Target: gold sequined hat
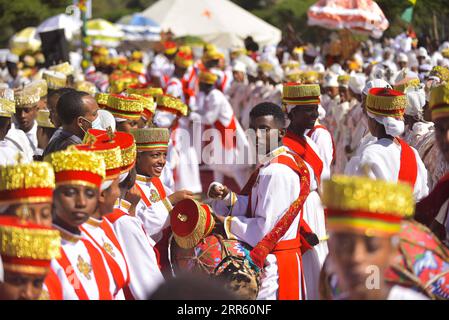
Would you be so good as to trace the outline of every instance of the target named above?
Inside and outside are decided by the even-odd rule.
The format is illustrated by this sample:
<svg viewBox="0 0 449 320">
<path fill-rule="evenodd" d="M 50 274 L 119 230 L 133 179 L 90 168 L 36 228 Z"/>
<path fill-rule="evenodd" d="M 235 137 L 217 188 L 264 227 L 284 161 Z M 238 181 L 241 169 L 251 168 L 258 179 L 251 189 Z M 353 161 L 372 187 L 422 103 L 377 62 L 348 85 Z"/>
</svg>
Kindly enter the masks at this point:
<svg viewBox="0 0 449 320">
<path fill-rule="evenodd" d="M 39 96 L 42 98 L 47 96 L 48 91 L 48 87 L 47 82 L 43 79 L 37 79 L 39 80 L 34 80 L 25 87 L 30 87 L 37 88 L 39 91 Z"/>
<path fill-rule="evenodd" d="M 432 88 L 430 92 L 429 105 L 431 112 L 432 119 L 433 121 L 437 119 L 449 117 L 449 83 L 444 83 Z"/>
<path fill-rule="evenodd" d="M 449 69 L 441 66 L 435 66 L 431 71 L 430 70 L 429 77 L 435 77 L 439 79 L 442 81 L 448 82 L 449 80 Z"/>
<path fill-rule="evenodd" d="M 15 103 L 16 108 L 22 108 L 37 104 L 40 100 L 39 89 L 34 87 L 24 87 L 24 88 L 17 91 L 16 91 L 14 95 Z"/>
<path fill-rule="evenodd" d="M 149 95 L 153 96 L 154 97 L 158 95 L 162 95 L 163 93 L 163 89 L 158 87 L 152 87 L 152 83 L 145 83 L 143 84 L 139 83 L 135 83 L 137 84 L 132 84 L 127 87 L 126 91 L 128 94 Z"/>
<path fill-rule="evenodd" d="M 114 117 L 119 118 L 131 120 L 139 120 L 144 109 L 144 104 L 142 99 L 135 97 L 131 96 L 127 96 L 120 94 L 110 94 L 108 98 L 107 105 L 106 103 L 105 109 L 112 113 Z"/>
<path fill-rule="evenodd" d="M 48 163 L 40 162 L 33 162 L 29 163 L 20 163 L 13 165 L 0 166 L 0 204 L 25 203 L 31 203 L 52 202 L 52 196 L 55 185 L 55 178 L 53 168 Z"/>
<path fill-rule="evenodd" d="M 75 91 L 76 90 L 86 92 L 93 96 L 95 96 L 97 92 L 97 88 L 96 88 L 95 84 L 92 83 L 88 81 L 76 81 L 74 84 Z"/>
<path fill-rule="evenodd" d="M 322 197 L 322 201 L 327 208 L 327 225 L 330 231 L 351 231 L 360 233 L 370 236 L 387 236 L 395 234 L 399 232 L 401 227 L 401 221 L 405 218 L 412 217 L 415 205 L 412 189 L 410 185 L 403 183 L 395 183 L 370 179 L 366 177 L 344 176 L 335 175 L 330 180 L 324 181 Z"/>
<path fill-rule="evenodd" d="M 6 117 L 11 118 L 14 113 L 16 112 L 15 108 L 15 104 L 14 100 L 11 100 L 2 95 L 0 98 L 0 117 Z M 10 98 L 14 99 L 14 91 L 7 89 L 12 97 Z"/>
<path fill-rule="evenodd" d="M 88 186 L 96 188 L 100 187 L 102 181 L 105 177 L 106 169 L 105 163 L 103 157 L 93 152 L 81 151 L 72 146 L 65 150 L 52 153 L 45 157 L 45 161 L 49 162 L 53 166 L 55 174 L 56 186 L 70 184 Z"/>
<path fill-rule="evenodd" d="M 140 95 L 134 94 L 130 94 L 131 97 L 134 97 L 140 100 L 141 100 L 144 109 L 141 115 L 146 121 L 148 121 L 152 119 L 156 109 L 156 103 L 154 97 L 151 95 L 146 94 Z"/>
<path fill-rule="evenodd" d="M 318 105 L 320 102 L 320 86 L 316 84 L 303 84 L 290 82 L 283 85 L 283 92 L 282 103 L 285 105 L 292 105 L 296 106 L 307 105 Z"/>
<path fill-rule="evenodd" d="M 179 50 L 175 57 L 175 63 L 178 67 L 187 69 L 188 68 L 193 64 L 193 58 L 192 54 L 185 51 L 183 51 Z"/>
<path fill-rule="evenodd" d="M 218 78 L 218 77 L 216 74 L 209 71 L 201 71 L 199 75 L 199 82 L 211 85 L 213 85 L 217 82 Z"/>
<path fill-rule="evenodd" d="M 74 71 L 73 65 L 72 67 L 70 64 L 71 63 L 65 62 L 60 64 L 54 65 L 49 67 L 49 71 L 50 70 L 62 73 L 63 74 L 66 76 L 73 75 Z"/>
<path fill-rule="evenodd" d="M 42 74 L 42 79 L 46 80 L 48 88 L 54 90 L 66 87 L 67 85 L 67 78 L 65 74 L 58 72 L 49 70 L 45 70 Z"/>
<path fill-rule="evenodd" d="M 168 129 L 164 128 L 157 128 L 149 128 L 131 129 L 131 133 L 134 137 L 136 142 L 137 150 L 139 152 L 143 152 L 157 150 L 162 150 L 166 151 L 168 149 L 168 145 L 170 137 L 170 133 Z"/>
<path fill-rule="evenodd" d="M 40 109 L 42 110 L 38 110 L 37 116 L 36 120 L 39 127 L 50 128 L 55 128 L 54 124 L 51 122 L 50 117 L 50 113 L 49 111 L 45 109 Z"/>
<path fill-rule="evenodd" d="M 50 228 L 35 224 L 13 216 L 4 216 L 0 218 L 0 252 L 4 270 L 17 273 L 23 273 L 37 275 L 46 275 L 50 268 L 51 260 L 60 258 L 60 253 L 61 239 L 58 231 Z"/>
<path fill-rule="evenodd" d="M 108 93 L 104 93 L 98 92 L 95 94 L 95 98 L 99 107 L 103 109 L 106 108 L 108 102 L 109 96 L 109 94 Z"/>
<path fill-rule="evenodd" d="M 182 116 L 186 116 L 188 112 L 188 106 L 179 99 L 169 95 L 159 95 L 156 100 L 157 104 L 157 110 L 166 111 Z"/>
<path fill-rule="evenodd" d="M 402 118 L 406 108 L 407 104 L 407 99 L 404 93 L 394 90 L 386 88 L 372 88 L 368 93 L 366 100 L 366 107 L 367 111 L 375 115 L 383 116 L 388 117 Z"/>
</svg>

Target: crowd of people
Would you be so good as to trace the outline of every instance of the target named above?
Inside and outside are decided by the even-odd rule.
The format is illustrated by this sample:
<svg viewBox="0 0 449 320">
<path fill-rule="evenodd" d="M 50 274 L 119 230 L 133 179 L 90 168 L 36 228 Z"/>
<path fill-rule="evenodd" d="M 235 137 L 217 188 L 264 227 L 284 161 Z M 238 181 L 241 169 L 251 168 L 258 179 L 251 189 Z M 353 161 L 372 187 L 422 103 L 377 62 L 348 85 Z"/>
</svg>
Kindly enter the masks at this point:
<svg viewBox="0 0 449 320">
<path fill-rule="evenodd" d="M 272 300 L 359 299 L 449 299 L 448 199 L 449 137 L 449 41 L 431 50 L 418 45 L 416 37 L 410 32 L 378 42 L 351 43 L 352 52 L 334 35 L 319 47 L 309 43 L 294 47 L 268 46 L 260 49 L 250 38 L 242 45 L 224 51 L 211 44 L 192 47 L 165 38 L 150 51 L 122 51 L 100 47 L 90 48 L 91 62 L 76 60 L 47 66 L 42 53 L 5 54 L 0 61 L 0 299 L 103 300 L 138 300 L 161 297 L 169 300 L 178 276 L 191 271 L 222 280 L 214 283 L 226 298 Z M 202 294 L 213 287 L 206 279 Z M 177 298 L 195 298 L 195 292 L 188 290 L 193 296 L 173 295 Z M 212 171 L 213 183 L 204 177 Z"/>
</svg>

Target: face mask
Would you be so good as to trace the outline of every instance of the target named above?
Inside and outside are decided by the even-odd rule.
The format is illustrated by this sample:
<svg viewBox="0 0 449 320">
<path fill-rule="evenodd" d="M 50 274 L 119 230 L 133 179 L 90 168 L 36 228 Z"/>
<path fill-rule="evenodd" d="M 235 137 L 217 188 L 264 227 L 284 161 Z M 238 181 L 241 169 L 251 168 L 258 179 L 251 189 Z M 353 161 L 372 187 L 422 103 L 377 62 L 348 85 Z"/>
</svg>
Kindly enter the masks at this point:
<svg viewBox="0 0 449 320">
<path fill-rule="evenodd" d="M 90 129 L 92 128 L 92 122 L 83 117 L 80 117 L 80 119 L 81 119 L 88 123 L 89 124 L 87 130 L 86 127 L 85 129 L 83 125 L 78 124 L 78 125 L 83 132 L 85 133 Z"/>
<path fill-rule="evenodd" d="M 102 128 L 101 120 L 99 116 L 97 116 L 95 120 L 92 123 L 92 128 L 95 129 L 105 129 L 107 128 Z"/>
<path fill-rule="evenodd" d="M 162 128 L 170 128 L 176 118 L 176 115 L 172 113 L 165 111 L 159 111 L 157 109 L 153 118 L 153 121 L 156 126 Z"/>
</svg>

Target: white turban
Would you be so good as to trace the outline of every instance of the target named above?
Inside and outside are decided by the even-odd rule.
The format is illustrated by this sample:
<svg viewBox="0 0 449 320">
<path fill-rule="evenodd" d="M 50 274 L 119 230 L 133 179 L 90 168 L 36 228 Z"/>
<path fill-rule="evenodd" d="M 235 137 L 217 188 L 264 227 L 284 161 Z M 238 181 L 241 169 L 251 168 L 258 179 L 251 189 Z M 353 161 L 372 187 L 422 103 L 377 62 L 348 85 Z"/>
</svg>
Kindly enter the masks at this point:
<svg viewBox="0 0 449 320">
<path fill-rule="evenodd" d="M 233 65 L 232 70 L 237 72 L 241 72 L 246 74 L 246 66 L 243 62 L 239 61 L 235 61 Z"/>
<path fill-rule="evenodd" d="M 382 124 L 385 128 L 386 133 L 391 136 L 396 137 L 402 135 L 405 129 L 404 121 L 396 119 L 392 117 L 379 116 L 375 115 L 368 111 L 367 114 L 369 117 L 373 119 L 380 124 Z"/>
<path fill-rule="evenodd" d="M 426 101 L 426 95 L 424 90 L 422 86 L 420 87 L 410 87 L 405 90 L 405 92 L 407 99 L 407 105 L 406 109 L 405 114 L 412 116 L 416 116 L 422 114 L 424 105 L 425 105 Z"/>
<path fill-rule="evenodd" d="M 323 86 L 324 88 L 329 87 L 339 87 L 338 79 L 338 75 L 331 72 L 329 72 L 324 78 Z"/>
<path fill-rule="evenodd" d="M 407 55 L 404 53 L 399 53 L 397 60 L 399 62 L 404 62 L 408 63 L 408 59 L 409 60 Z"/>
<path fill-rule="evenodd" d="M 418 50 L 417 58 L 418 57 L 427 57 L 428 55 L 427 51 L 424 47 L 420 47 Z"/>
<path fill-rule="evenodd" d="M 336 63 L 335 63 L 330 67 L 330 71 L 338 76 L 339 75 L 344 75 L 345 73 L 341 65 Z"/>
<path fill-rule="evenodd" d="M 368 95 L 369 90 L 373 88 L 387 88 L 392 89 L 391 85 L 386 81 L 382 79 L 373 79 L 375 80 L 368 81 L 365 86 L 362 92 L 365 96 Z"/>
<path fill-rule="evenodd" d="M 351 91 L 352 91 L 356 94 L 362 94 L 362 91 L 365 86 L 366 78 L 364 74 L 354 74 L 353 76 L 352 74 L 349 80 L 348 85 Z"/>
<path fill-rule="evenodd" d="M 16 54 L 10 53 L 9 53 L 6 58 L 6 61 L 12 63 L 17 63 L 19 62 L 19 58 Z"/>
</svg>

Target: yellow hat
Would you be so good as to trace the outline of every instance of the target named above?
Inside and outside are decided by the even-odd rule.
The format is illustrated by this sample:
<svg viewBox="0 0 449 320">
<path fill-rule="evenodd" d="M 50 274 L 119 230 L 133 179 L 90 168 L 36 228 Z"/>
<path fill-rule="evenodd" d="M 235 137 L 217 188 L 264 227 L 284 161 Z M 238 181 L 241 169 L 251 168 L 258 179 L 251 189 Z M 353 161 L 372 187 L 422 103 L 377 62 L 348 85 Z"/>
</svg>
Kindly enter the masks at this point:
<svg viewBox="0 0 449 320">
<path fill-rule="evenodd" d="M 74 71 L 74 68 L 71 66 L 69 62 L 65 62 L 60 64 L 54 65 L 49 67 L 49 70 L 59 72 L 65 75 L 66 76 L 73 75 Z"/>
<path fill-rule="evenodd" d="M 264 72 L 271 72 L 274 68 L 273 64 L 267 61 L 260 61 L 258 65 L 259 69 Z"/>
<path fill-rule="evenodd" d="M 293 60 L 289 60 L 281 65 L 285 69 L 295 69 L 300 67 L 300 65 L 299 61 Z"/>
<path fill-rule="evenodd" d="M 157 110 L 159 110 L 171 112 L 182 116 L 186 116 L 188 112 L 188 106 L 181 101 L 181 100 L 169 95 L 160 95 L 156 97 L 157 106 Z"/>
<path fill-rule="evenodd" d="M 53 168 L 48 163 L 42 162 L 32 162 L 30 163 L 20 163 L 13 165 L 0 166 L 0 203 L 4 204 L 13 203 L 29 203 L 52 202 L 52 195 L 55 184 L 55 178 Z"/>
<path fill-rule="evenodd" d="M 417 78 L 405 78 L 397 83 L 393 86 L 394 90 L 402 92 L 405 92 L 406 89 L 412 87 L 419 87 L 420 83 L 420 80 Z"/>
<path fill-rule="evenodd" d="M 301 82 L 304 84 L 317 84 L 319 81 L 321 76 L 319 72 L 315 71 L 306 71 L 301 74 Z"/>
<path fill-rule="evenodd" d="M 98 92 L 95 94 L 95 98 L 96 100 L 98 105 L 102 108 L 106 107 L 107 103 L 108 103 L 109 95 L 108 93 L 104 93 Z"/>
<path fill-rule="evenodd" d="M 209 71 L 201 71 L 199 75 L 199 82 L 211 85 L 213 85 L 217 82 L 218 78 L 218 77 L 216 74 Z"/>
<path fill-rule="evenodd" d="M 46 81 L 42 79 L 37 79 L 39 80 L 34 80 L 25 87 L 33 87 L 38 89 L 39 91 L 39 95 L 41 98 L 47 96 L 48 90 L 47 82 Z"/>
<path fill-rule="evenodd" d="M 223 54 L 222 54 L 216 50 L 208 50 L 206 51 L 205 51 L 202 58 L 203 62 L 206 62 L 214 60 L 218 60 L 224 58 Z"/>
<path fill-rule="evenodd" d="M 48 88 L 54 90 L 62 88 L 67 86 L 67 78 L 65 74 L 58 72 L 49 70 L 45 70 L 42 75 L 42 77 L 47 83 Z"/>
<path fill-rule="evenodd" d="M 441 52 L 444 58 L 449 58 L 449 48 L 442 50 L 442 52 Z"/>
<path fill-rule="evenodd" d="M 163 89 L 158 87 L 151 87 L 150 84 L 144 84 L 136 83 L 138 84 L 133 84 L 128 86 L 126 90 L 128 94 L 149 95 L 153 96 L 162 95 L 163 93 Z"/>
<path fill-rule="evenodd" d="M 77 81 L 74 83 L 74 87 L 76 90 L 86 92 L 93 96 L 96 94 L 97 90 L 96 85 L 88 81 Z"/>
<path fill-rule="evenodd" d="M 430 71 L 429 76 L 429 77 L 433 76 L 438 78 L 442 81 L 444 81 L 448 82 L 449 80 L 449 69 L 441 66 L 436 66 Z"/>
<path fill-rule="evenodd" d="M 283 92 L 282 103 L 286 105 L 318 105 L 320 102 L 320 86 L 316 84 L 311 84 L 289 83 L 285 83 L 283 86 Z"/>
<path fill-rule="evenodd" d="M 128 70 L 129 70 L 135 73 L 140 74 L 145 74 L 145 67 L 142 63 L 134 61 L 128 64 Z"/>
<path fill-rule="evenodd" d="M 0 100 L 0 117 L 6 117 L 11 118 L 12 116 L 16 111 L 15 106 L 15 102 L 5 98 L 1 97 Z"/>
<path fill-rule="evenodd" d="M 347 231 L 359 233 L 369 236 L 390 236 L 398 233 L 401 228 L 401 220 L 413 216 L 415 205 L 413 191 L 410 185 L 403 183 L 395 183 L 378 180 L 373 180 L 366 177 L 344 176 L 334 175 L 330 180 L 324 181 L 323 187 L 322 200 L 327 209 L 327 226 L 330 231 Z"/>
<path fill-rule="evenodd" d="M 164 128 L 158 128 L 152 127 L 154 128 L 147 128 L 131 129 L 130 133 L 134 136 L 138 152 L 143 152 L 157 150 L 167 150 L 170 137 L 170 133 L 168 129 Z"/>
<path fill-rule="evenodd" d="M 340 87 L 343 87 L 348 88 L 349 86 L 350 75 L 342 75 L 338 76 L 337 80 Z"/>
<path fill-rule="evenodd" d="M 31 105 L 36 104 L 40 101 L 39 89 L 34 87 L 24 87 L 24 88 L 17 91 L 16 91 L 14 96 L 16 108 L 23 108 L 23 107 Z"/>
<path fill-rule="evenodd" d="M 285 72 L 285 80 L 286 78 L 287 82 L 295 82 L 297 83 L 301 81 L 302 70 L 295 68 L 296 69 L 291 69 Z"/>
<path fill-rule="evenodd" d="M 138 60 L 142 59 L 143 55 L 142 51 L 136 50 L 137 51 L 133 51 L 131 55 L 132 60 L 133 59 Z"/>
<path fill-rule="evenodd" d="M 437 119 L 449 117 L 449 83 L 444 83 L 440 85 L 432 88 L 430 92 L 429 105 L 431 111 L 432 119 L 433 121 Z"/>
<path fill-rule="evenodd" d="M 404 93 L 394 90 L 386 88 L 372 88 L 368 93 L 366 100 L 366 110 L 373 114 L 381 116 L 388 117 L 402 118 L 406 108 L 407 104 L 407 99 Z"/>
<path fill-rule="evenodd" d="M 178 51 L 178 52 L 175 57 L 175 63 L 178 67 L 187 69 L 188 68 L 193 64 L 193 57 L 192 55 L 182 51 Z"/>
<path fill-rule="evenodd" d="M 48 110 L 42 109 L 38 111 L 36 120 L 39 127 L 50 128 L 55 128 L 54 124 L 51 122 L 50 117 L 50 113 Z"/>
<path fill-rule="evenodd" d="M 144 108 L 142 113 L 141 116 L 148 120 L 152 119 L 156 109 L 156 105 L 154 97 L 150 95 L 142 95 L 132 94 L 129 96 L 139 99 L 142 103 Z"/>
<path fill-rule="evenodd" d="M 144 104 L 142 99 L 135 97 L 116 94 L 110 94 L 105 109 L 112 113 L 114 117 L 119 118 L 131 120 L 139 120 L 144 109 Z"/>
</svg>

